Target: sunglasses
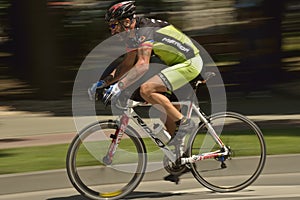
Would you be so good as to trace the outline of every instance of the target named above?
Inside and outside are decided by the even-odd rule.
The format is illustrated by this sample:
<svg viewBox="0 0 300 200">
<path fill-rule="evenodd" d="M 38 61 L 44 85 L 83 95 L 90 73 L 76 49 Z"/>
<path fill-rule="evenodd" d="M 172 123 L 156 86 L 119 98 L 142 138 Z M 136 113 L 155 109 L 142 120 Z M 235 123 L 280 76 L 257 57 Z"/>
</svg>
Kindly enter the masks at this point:
<svg viewBox="0 0 300 200">
<path fill-rule="evenodd" d="M 117 23 L 109 24 L 109 28 L 111 29 L 115 29 L 116 27 L 119 23 L 120 22 L 115 22 Z"/>
</svg>

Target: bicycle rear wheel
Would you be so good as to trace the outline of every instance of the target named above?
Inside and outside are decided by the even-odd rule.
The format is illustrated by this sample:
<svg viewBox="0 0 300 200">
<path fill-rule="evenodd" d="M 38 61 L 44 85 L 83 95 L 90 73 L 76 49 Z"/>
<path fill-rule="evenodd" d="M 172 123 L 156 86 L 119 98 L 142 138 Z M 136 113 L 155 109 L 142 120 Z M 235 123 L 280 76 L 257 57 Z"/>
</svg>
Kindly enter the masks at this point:
<svg viewBox="0 0 300 200">
<path fill-rule="evenodd" d="M 224 144 L 230 149 L 231 155 L 228 157 L 221 157 L 213 159 L 202 160 L 197 162 L 193 165 L 191 167 L 194 177 L 204 186 L 216 192 L 234 192 L 243 189 L 248 186 L 256 180 L 260 174 L 264 166 L 266 157 L 266 148 L 263 136 L 261 131 L 256 124 L 247 118 L 237 113 L 228 112 L 216 114 L 210 117 L 210 122 Z M 208 133 L 206 128 L 203 123 L 196 133 L 191 136 L 189 142 L 189 155 L 198 155 L 204 153 L 220 150 L 220 148 Z"/>
<path fill-rule="evenodd" d="M 142 140 L 137 133 L 129 125 L 119 145 L 111 163 L 107 165 L 105 159 L 112 140 L 111 137 L 116 131 L 118 127 L 117 123 L 113 121 L 104 121 L 102 122 L 98 122 L 89 126 L 79 133 L 73 140 L 69 147 L 66 163 L 67 171 L 70 180 L 74 187 L 84 196 L 90 199 L 100 200 L 105 199 L 119 199 L 127 195 L 135 189 L 143 178 L 146 167 L 147 158 L 145 146 Z"/>
</svg>

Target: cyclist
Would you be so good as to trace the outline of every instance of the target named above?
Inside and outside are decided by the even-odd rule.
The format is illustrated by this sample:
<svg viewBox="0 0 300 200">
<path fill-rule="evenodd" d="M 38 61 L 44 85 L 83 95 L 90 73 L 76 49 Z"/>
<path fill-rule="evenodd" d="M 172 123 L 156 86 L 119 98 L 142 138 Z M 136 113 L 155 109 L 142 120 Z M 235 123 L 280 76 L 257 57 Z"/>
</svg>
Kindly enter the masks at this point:
<svg viewBox="0 0 300 200">
<path fill-rule="evenodd" d="M 170 101 L 163 93 L 176 90 L 180 88 L 198 76 L 201 72 L 203 63 L 198 50 L 189 37 L 187 36 L 172 25 L 165 21 L 140 17 L 136 16 L 135 11 L 136 7 L 134 1 L 123 1 L 114 4 L 108 8 L 105 18 L 108 24 L 112 35 L 126 32 L 126 38 L 123 38 L 126 44 L 127 52 L 123 60 L 110 75 L 94 84 L 88 90 L 90 98 L 94 98 L 98 88 L 102 88 L 114 84 L 110 91 L 110 95 L 105 95 L 105 98 L 109 97 L 113 98 L 121 94 L 119 93 L 141 78 L 149 69 L 150 58 L 153 54 L 158 57 L 164 62 L 167 67 L 142 84 L 139 91 L 141 96 L 145 101 L 154 105 L 159 104 L 164 108 L 167 116 L 165 124 L 167 130 L 171 136 L 170 144 L 180 140 L 185 134 L 191 132 L 195 127 L 195 123 L 191 120 L 184 117 L 181 113 L 178 108 L 174 107 Z"/>
</svg>

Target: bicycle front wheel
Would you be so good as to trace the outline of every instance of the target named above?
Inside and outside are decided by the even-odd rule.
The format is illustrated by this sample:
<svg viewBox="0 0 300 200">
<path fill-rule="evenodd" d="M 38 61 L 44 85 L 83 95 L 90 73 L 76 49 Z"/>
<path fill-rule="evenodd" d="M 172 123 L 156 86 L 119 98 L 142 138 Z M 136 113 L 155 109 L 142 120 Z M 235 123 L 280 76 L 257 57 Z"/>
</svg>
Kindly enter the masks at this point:
<svg viewBox="0 0 300 200">
<path fill-rule="evenodd" d="M 111 121 L 105 121 L 103 122 L 98 122 L 87 127 L 76 136 L 70 145 L 67 155 L 66 165 L 69 178 L 74 187 L 84 196 L 90 199 L 98 200 L 109 199 L 119 199 L 125 196 L 134 190 L 138 185 L 142 179 L 146 168 L 146 150 L 143 142 L 138 133 L 128 126 L 117 149 L 113 159 L 108 162 L 106 158 L 113 136 L 118 128 L 117 122 Z"/>
<path fill-rule="evenodd" d="M 261 131 L 256 124 L 247 118 L 237 113 L 228 112 L 216 114 L 210 117 L 210 122 L 224 144 L 231 152 L 228 157 L 219 157 L 212 159 L 202 160 L 197 162 L 193 165 L 191 165 L 194 177 L 204 186 L 216 192 L 234 192 L 245 188 L 255 181 L 261 173 L 265 163 L 266 155 L 266 148 L 264 139 Z M 189 155 L 198 155 L 204 153 L 220 150 L 220 147 L 210 135 L 204 124 L 202 124 L 197 132 L 190 137 Z"/>
</svg>

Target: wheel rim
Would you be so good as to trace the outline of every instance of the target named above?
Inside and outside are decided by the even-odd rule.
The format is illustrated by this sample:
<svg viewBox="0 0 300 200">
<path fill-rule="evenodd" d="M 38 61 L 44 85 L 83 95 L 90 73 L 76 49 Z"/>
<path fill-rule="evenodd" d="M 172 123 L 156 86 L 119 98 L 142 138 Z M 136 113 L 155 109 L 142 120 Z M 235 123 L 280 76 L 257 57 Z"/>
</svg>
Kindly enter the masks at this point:
<svg viewBox="0 0 300 200">
<path fill-rule="evenodd" d="M 136 137 L 134 137 L 130 134 L 126 135 L 122 140 L 115 155 L 111 165 L 106 165 L 103 163 L 103 159 L 107 153 L 111 140 L 109 136 L 115 131 L 116 125 L 109 123 L 97 125 L 91 127 L 84 131 L 70 147 L 68 162 L 68 174 L 71 181 L 78 191 L 85 196 L 92 199 L 118 199 L 128 194 L 138 185 L 142 178 L 146 167 L 146 156 L 142 145 L 138 143 L 141 141 Z"/>
<path fill-rule="evenodd" d="M 247 119 L 237 114 L 228 113 L 226 114 L 222 114 L 216 115 L 211 118 L 211 122 L 219 134 L 222 130 L 221 138 L 224 143 L 229 146 L 232 152 L 232 155 L 230 159 L 225 160 L 226 168 L 222 168 L 222 162 L 211 159 L 197 162 L 192 168 L 193 173 L 196 179 L 207 188 L 220 192 L 230 192 L 240 190 L 251 184 L 258 176 L 262 171 L 265 161 L 265 146 L 264 141 L 257 126 Z M 206 132 L 195 135 L 192 136 L 193 143 L 190 148 L 190 154 L 197 154 L 217 150 L 212 139 L 208 136 L 204 136 Z M 203 125 L 201 126 L 198 132 L 205 130 Z M 224 126 L 220 125 L 224 119 L 225 116 L 226 118 Z"/>
</svg>

